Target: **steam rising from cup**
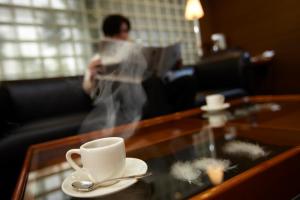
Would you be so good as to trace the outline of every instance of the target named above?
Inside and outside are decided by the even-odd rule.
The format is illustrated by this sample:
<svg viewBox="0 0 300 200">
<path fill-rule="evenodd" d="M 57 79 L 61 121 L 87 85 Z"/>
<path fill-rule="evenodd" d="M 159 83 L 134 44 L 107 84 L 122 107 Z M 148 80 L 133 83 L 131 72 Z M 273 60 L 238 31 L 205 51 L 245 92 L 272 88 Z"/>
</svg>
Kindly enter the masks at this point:
<svg viewBox="0 0 300 200">
<path fill-rule="evenodd" d="M 120 135 L 124 138 L 130 137 L 134 130 L 137 123 L 141 118 L 142 113 L 142 109 L 146 101 L 146 95 L 142 86 L 142 81 L 147 65 L 146 61 L 141 51 L 141 47 L 131 42 L 119 41 L 108 41 L 101 41 L 99 45 L 100 56 L 103 63 L 104 73 L 97 75 L 96 85 L 98 93 L 94 99 L 94 108 L 88 115 L 82 124 L 79 132 L 85 132 L 109 128 L 122 124 L 133 123 L 130 127 L 131 131 L 127 131 L 124 135 Z M 105 133 L 107 137 L 112 133 L 113 129 L 110 131 Z"/>
</svg>

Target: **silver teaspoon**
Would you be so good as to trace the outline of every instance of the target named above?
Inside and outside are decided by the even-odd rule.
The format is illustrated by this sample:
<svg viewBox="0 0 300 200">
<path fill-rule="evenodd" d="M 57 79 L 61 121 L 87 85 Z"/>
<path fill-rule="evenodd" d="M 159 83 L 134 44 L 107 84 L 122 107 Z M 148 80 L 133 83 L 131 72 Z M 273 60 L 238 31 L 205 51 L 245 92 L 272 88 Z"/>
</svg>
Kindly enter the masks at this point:
<svg viewBox="0 0 300 200">
<path fill-rule="evenodd" d="M 76 190 L 82 192 L 88 192 L 100 187 L 106 187 L 102 185 L 109 182 L 124 180 L 129 179 L 139 179 L 152 175 L 151 171 L 150 173 L 143 174 L 139 175 L 126 176 L 117 178 L 110 179 L 95 183 L 91 181 L 86 180 L 82 181 L 76 181 L 72 183 L 72 187 Z"/>
</svg>

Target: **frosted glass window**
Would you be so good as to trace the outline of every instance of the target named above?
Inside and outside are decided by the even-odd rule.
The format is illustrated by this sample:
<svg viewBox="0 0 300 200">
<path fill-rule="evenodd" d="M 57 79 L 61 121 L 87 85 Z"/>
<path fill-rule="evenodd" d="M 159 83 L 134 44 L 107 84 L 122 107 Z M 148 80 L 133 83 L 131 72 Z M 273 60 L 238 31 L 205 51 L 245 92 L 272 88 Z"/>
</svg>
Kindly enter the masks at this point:
<svg viewBox="0 0 300 200">
<path fill-rule="evenodd" d="M 0 0 L 0 56 L 0 72 L 4 72 L 0 76 L 0 80 L 40 78 L 47 77 L 78 75 L 83 74 L 83 69 L 87 66 L 82 66 L 92 55 L 91 49 L 92 45 L 87 18 L 86 0 L 10 0 L 8 1 Z M 13 67 L 9 68 L 3 66 L 7 63 Z M 9 4 L 11 5 L 2 5 L 1 3 Z"/>
<path fill-rule="evenodd" d="M 76 44 L 75 47 L 76 55 L 80 55 L 83 54 L 84 50 L 84 46 L 83 45 L 79 43 L 80 44 Z"/>
<path fill-rule="evenodd" d="M 38 45 L 35 43 L 21 43 L 20 46 L 21 51 L 21 55 L 25 57 L 37 57 L 39 56 L 39 52 Z"/>
<path fill-rule="evenodd" d="M 69 14 L 68 17 L 69 23 L 72 25 L 76 25 L 78 26 L 79 24 L 83 24 L 83 19 L 81 15 L 76 14 L 72 13 L 74 14 Z"/>
<path fill-rule="evenodd" d="M 165 32 L 160 32 L 160 38 L 163 40 L 167 40 L 168 38 L 168 33 L 164 31 Z"/>
<path fill-rule="evenodd" d="M 34 26 L 20 26 L 17 28 L 19 39 L 22 40 L 36 40 L 37 38 L 37 34 L 36 30 Z"/>
<path fill-rule="evenodd" d="M 51 5 L 53 8 L 60 9 L 65 9 L 66 7 L 66 1 L 62 0 L 51 0 Z"/>
<path fill-rule="evenodd" d="M 53 20 L 54 17 L 53 13 L 52 13 L 48 11 L 35 11 L 35 21 L 40 24 L 47 25 L 55 25 L 55 20 Z"/>
<path fill-rule="evenodd" d="M 80 5 L 81 1 L 75 0 L 76 1 L 72 0 L 68 0 L 68 4 L 69 8 L 76 10 L 80 9 Z"/>
<path fill-rule="evenodd" d="M 48 7 L 49 5 L 49 1 L 47 0 L 32 0 L 32 4 L 35 6 L 40 7 Z"/>
<path fill-rule="evenodd" d="M 59 34 L 61 39 L 62 40 L 67 40 L 71 39 L 72 35 L 71 34 L 71 30 L 68 28 L 62 28 L 57 30 L 61 33 Z"/>
<path fill-rule="evenodd" d="M 55 27 L 57 28 L 49 27 L 36 27 L 37 33 L 38 31 L 38 36 L 44 41 L 46 41 L 54 44 L 54 43 L 59 41 L 60 40 L 69 39 L 70 37 L 70 32 L 69 32 L 63 28 Z"/>
<path fill-rule="evenodd" d="M 60 45 L 60 54 L 64 56 L 72 56 L 74 53 L 72 43 L 63 43 L 61 44 Z"/>
<path fill-rule="evenodd" d="M 100 4 L 101 8 L 105 9 L 105 10 L 110 8 L 110 2 L 109 1 L 111 0 L 102 0 L 101 2 L 101 6 Z"/>
<path fill-rule="evenodd" d="M 64 72 L 71 75 L 75 75 L 76 73 L 76 69 L 75 58 L 74 58 L 68 57 L 70 58 L 66 58 L 62 59 L 62 63 L 64 70 Z"/>
<path fill-rule="evenodd" d="M 114 10 L 116 13 L 120 13 L 121 11 L 121 5 L 120 4 L 116 4 L 115 6 L 114 4 Z"/>
<path fill-rule="evenodd" d="M 155 41 L 159 39 L 159 35 L 158 32 L 153 31 L 149 33 L 151 33 L 151 39 Z"/>
<path fill-rule="evenodd" d="M 0 0 L 0 3 L 10 3 L 10 0 Z"/>
<path fill-rule="evenodd" d="M 130 33 L 130 38 L 138 38 L 138 34 L 139 35 L 137 31 L 132 30 Z"/>
<path fill-rule="evenodd" d="M 73 30 L 73 38 L 76 40 L 83 38 L 83 33 L 80 29 L 76 28 L 73 28 L 72 32 Z"/>
<path fill-rule="evenodd" d="M 44 59 L 44 61 L 45 69 L 50 72 L 55 72 L 59 71 L 59 64 L 56 59 L 48 58 L 46 59 Z"/>
<path fill-rule="evenodd" d="M 50 57 L 55 56 L 58 54 L 58 51 L 55 45 L 53 44 L 43 43 L 41 44 L 42 52 L 42 56 L 46 57 Z"/>
<path fill-rule="evenodd" d="M 15 39 L 15 34 L 13 26 L 9 25 L 0 25 L 0 40 L 13 39 Z"/>
<path fill-rule="evenodd" d="M 87 65 L 86 61 L 82 58 L 77 58 L 78 70 L 83 73 L 84 73 L 84 72 L 86 69 Z"/>
<path fill-rule="evenodd" d="M 55 15 L 57 24 L 64 25 L 66 25 L 70 22 L 69 21 L 70 16 L 66 13 L 58 13 Z"/>
<path fill-rule="evenodd" d="M 0 55 L 4 57 L 17 57 L 18 55 L 18 46 L 14 43 L 7 42 L 5 43 L 0 44 Z"/>
<path fill-rule="evenodd" d="M 0 6 L 0 14 L 1 12 L 0 17 L 0 21 L 3 22 L 8 22 L 13 21 L 12 12 L 10 8 L 1 8 Z"/>
<path fill-rule="evenodd" d="M 3 69 L 4 73 L 5 74 L 3 75 L 9 79 L 14 79 L 21 78 L 22 76 L 22 68 L 20 63 L 15 60 L 6 60 L 2 62 Z"/>
<path fill-rule="evenodd" d="M 146 41 L 148 38 L 148 31 L 140 31 L 139 34 L 140 32 L 139 36 L 140 34 L 141 39 Z"/>
<path fill-rule="evenodd" d="M 26 9 L 17 9 L 15 10 L 16 18 L 16 22 L 23 23 L 33 23 L 34 21 L 33 13 L 32 10 Z"/>
<path fill-rule="evenodd" d="M 40 77 L 43 72 L 42 64 L 41 60 L 37 59 L 28 59 L 24 61 L 25 73 L 27 76 L 34 77 Z"/>
<path fill-rule="evenodd" d="M 19 5 L 30 6 L 31 3 L 30 0 L 12 0 L 14 4 Z"/>
</svg>

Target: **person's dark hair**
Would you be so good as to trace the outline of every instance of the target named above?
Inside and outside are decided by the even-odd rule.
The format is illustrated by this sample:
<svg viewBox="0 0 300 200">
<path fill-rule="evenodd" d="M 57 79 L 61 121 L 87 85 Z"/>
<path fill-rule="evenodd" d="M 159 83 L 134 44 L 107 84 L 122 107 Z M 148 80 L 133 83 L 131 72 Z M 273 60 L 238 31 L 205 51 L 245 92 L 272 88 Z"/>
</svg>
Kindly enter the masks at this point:
<svg viewBox="0 0 300 200">
<path fill-rule="evenodd" d="M 128 31 L 130 31 L 130 27 L 131 28 L 129 19 L 121 15 L 115 14 L 114 15 L 110 15 L 105 18 L 102 25 L 102 29 L 105 36 L 113 36 L 119 34 L 121 31 L 121 25 L 122 23 L 126 23 L 128 28 Z"/>
</svg>

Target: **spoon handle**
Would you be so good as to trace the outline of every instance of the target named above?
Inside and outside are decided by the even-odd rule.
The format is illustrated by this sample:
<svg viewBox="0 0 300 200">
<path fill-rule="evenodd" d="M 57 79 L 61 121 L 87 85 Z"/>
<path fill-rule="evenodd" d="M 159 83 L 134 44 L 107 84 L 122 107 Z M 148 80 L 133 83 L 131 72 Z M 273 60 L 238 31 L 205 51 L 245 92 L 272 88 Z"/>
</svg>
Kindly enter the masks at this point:
<svg viewBox="0 0 300 200">
<path fill-rule="evenodd" d="M 100 182 L 94 183 L 93 188 L 94 189 L 100 187 L 104 187 L 103 184 L 108 182 L 117 181 L 131 179 L 139 179 L 152 175 L 152 173 L 151 172 L 147 173 L 138 175 L 127 176 L 115 178 L 106 180 Z"/>
</svg>

